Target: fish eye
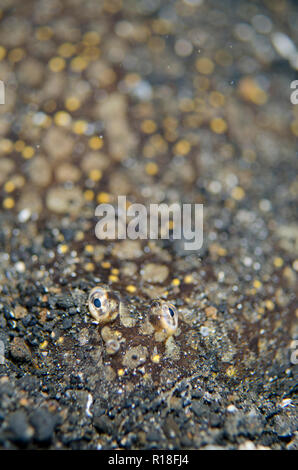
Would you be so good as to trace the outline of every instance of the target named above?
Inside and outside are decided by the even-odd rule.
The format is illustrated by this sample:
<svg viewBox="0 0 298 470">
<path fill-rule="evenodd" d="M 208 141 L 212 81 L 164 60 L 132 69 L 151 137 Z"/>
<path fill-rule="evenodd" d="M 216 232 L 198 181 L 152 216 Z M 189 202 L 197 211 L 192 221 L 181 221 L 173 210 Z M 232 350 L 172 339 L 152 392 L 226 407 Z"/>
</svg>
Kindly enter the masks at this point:
<svg viewBox="0 0 298 470">
<path fill-rule="evenodd" d="M 149 320 L 154 327 L 156 331 L 160 331 L 164 332 L 165 336 L 168 337 L 172 335 L 177 331 L 178 327 L 178 314 L 176 309 L 173 305 L 163 301 L 153 301 L 151 305 L 151 309 L 150 313 Z"/>
<path fill-rule="evenodd" d="M 178 326 L 178 314 L 176 309 L 173 305 L 163 304 L 162 308 L 163 312 L 162 319 L 165 326 L 170 329 L 173 329 L 173 333 L 175 332 Z"/>
<path fill-rule="evenodd" d="M 174 312 L 173 308 L 169 307 L 169 312 L 172 318 L 175 316 L 175 312 Z"/>
<path fill-rule="evenodd" d="M 89 295 L 88 302 L 89 311 L 91 315 L 98 323 L 103 324 L 113 321 L 118 316 L 119 303 L 117 297 L 113 293 L 106 289 L 100 286 L 96 286 L 91 290 Z"/>
<path fill-rule="evenodd" d="M 93 303 L 96 308 L 100 308 L 101 306 L 101 302 L 99 298 L 95 298 Z"/>
</svg>

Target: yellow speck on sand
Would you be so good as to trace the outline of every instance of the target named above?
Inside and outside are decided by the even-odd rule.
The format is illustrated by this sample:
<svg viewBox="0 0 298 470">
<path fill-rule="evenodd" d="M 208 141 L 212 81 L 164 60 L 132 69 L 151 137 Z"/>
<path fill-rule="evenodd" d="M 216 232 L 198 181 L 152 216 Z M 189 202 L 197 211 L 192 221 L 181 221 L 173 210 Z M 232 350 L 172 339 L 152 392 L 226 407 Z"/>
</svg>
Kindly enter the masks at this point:
<svg viewBox="0 0 298 470">
<path fill-rule="evenodd" d="M 3 200 L 3 207 L 6 209 L 12 209 L 14 207 L 15 203 L 14 199 L 10 197 L 8 197 Z"/>
<path fill-rule="evenodd" d="M 24 398 L 21 398 L 19 402 L 20 406 L 24 406 L 25 407 L 29 405 L 29 402 L 27 398 L 23 397 Z"/>
<path fill-rule="evenodd" d="M 211 92 L 209 97 L 209 101 L 212 106 L 216 108 L 221 107 L 223 106 L 225 102 L 225 98 L 223 94 L 219 92 L 215 91 L 214 91 L 212 92 Z"/>
<path fill-rule="evenodd" d="M 65 107 L 70 111 L 75 111 L 79 108 L 81 104 L 78 98 L 73 96 L 69 96 L 71 97 L 66 98 L 65 103 Z"/>
<path fill-rule="evenodd" d="M 214 64 L 212 60 L 206 57 L 201 57 L 203 58 L 199 58 L 196 62 L 196 67 L 199 73 L 208 75 L 213 73 L 214 68 Z"/>
<path fill-rule="evenodd" d="M 273 311 L 275 306 L 272 300 L 268 299 L 265 301 L 265 305 L 266 307 L 269 311 Z"/>
<path fill-rule="evenodd" d="M 75 72 L 80 72 L 86 69 L 88 65 L 88 61 L 85 57 L 79 56 L 77 56 L 73 58 L 70 63 L 70 68 Z"/>
<path fill-rule="evenodd" d="M 266 103 L 268 99 L 268 97 L 267 93 L 263 90 L 262 89 L 255 80 L 250 77 L 244 77 L 239 83 L 239 93 L 244 100 L 249 101 L 257 105 L 262 105 Z"/>
<path fill-rule="evenodd" d="M 191 148 L 191 143 L 184 139 L 182 139 L 175 144 L 174 148 L 174 152 L 176 153 L 184 156 L 188 154 Z"/>
<path fill-rule="evenodd" d="M 10 153 L 13 149 L 13 142 L 9 139 L 5 138 L 1 140 L 0 141 L 0 153 Z"/>
<path fill-rule="evenodd" d="M 2 46 L 0 46 L 0 61 L 4 59 L 6 55 L 6 49 Z"/>
<path fill-rule="evenodd" d="M 66 58 L 68 58 L 75 54 L 76 50 L 76 46 L 74 44 L 67 42 L 65 43 L 63 43 L 58 49 L 58 54 L 63 57 Z"/>
<path fill-rule="evenodd" d="M 25 142 L 22 140 L 17 140 L 14 145 L 16 151 L 18 152 L 22 152 L 25 147 Z"/>
<path fill-rule="evenodd" d="M 186 275 L 183 280 L 185 284 L 190 284 L 194 282 L 194 279 L 192 275 L 190 274 L 188 275 Z"/>
<path fill-rule="evenodd" d="M 16 63 L 22 60 L 25 56 L 25 50 L 21 48 L 14 48 L 9 52 L 8 57 L 9 61 L 13 63 Z"/>
<path fill-rule="evenodd" d="M 86 121 L 82 120 L 78 120 L 74 122 L 72 128 L 75 133 L 80 135 L 85 133 L 88 125 Z"/>
<path fill-rule="evenodd" d="M 89 31 L 85 33 L 83 37 L 83 43 L 88 46 L 95 46 L 99 44 L 101 38 L 100 37 L 99 33 L 96 31 Z"/>
<path fill-rule="evenodd" d="M 151 176 L 157 174 L 158 170 L 158 166 L 157 164 L 153 162 L 148 162 L 145 168 L 147 174 Z"/>
<path fill-rule="evenodd" d="M 213 132 L 217 134 L 223 134 L 225 131 L 226 133 L 227 127 L 228 127 L 226 122 L 223 118 L 217 117 L 215 118 L 213 118 L 210 123 L 210 127 Z"/>
<path fill-rule="evenodd" d="M 110 194 L 109 194 L 105 192 L 102 192 L 97 195 L 97 202 L 101 204 L 101 203 L 105 204 L 103 203 L 109 203 L 111 199 L 111 198 Z"/>
<path fill-rule="evenodd" d="M 126 289 L 129 293 L 133 293 L 136 292 L 136 287 L 133 285 L 128 285 L 127 287 L 126 285 Z"/>
<path fill-rule="evenodd" d="M 195 103 L 194 100 L 188 98 L 184 98 L 179 101 L 179 109 L 183 112 L 189 112 L 194 111 L 195 107 Z"/>
<path fill-rule="evenodd" d="M 237 201 L 241 201 L 245 196 L 245 192 L 243 188 L 239 186 L 235 186 L 237 187 L 234 187 L 231 193 L 232 198 Z"/>
<path fill-rule="evenodd" d="M 141 124 L 141 129 L 144 133 L 149 134 L 151 134 L 155 132 L 157 127 L 155 122 L 153 120 L 147 119 L 149 120 L 144 120 Z"/>
<path fill-rule="evenodd" d="M 88 143 L 91 149 L 96 150 L 98 150 L 103 147 L 103 143 L 104 143 L 102 138 L 97 136 L 94 136 L 90 138 Z"/>
<path fill-rule="evenodd" d="M 91 190 L 86 190 L 84 193 L 84 197 L 86 201 L 92 201 L 94 198 L 94 192 Z"/>
<path fill-rule="evenodd" d="M 101 263 L 102 268 L 107 269 L 109 269 L 111 266 L 110 262 L 105 261 Z"/>
<path fill-rule="evenodd" d="M 35 153 L 35 149 L 31 146 L 25 146 L 25 147 L 22 152 L 23 158 L 28 159 L 32 158 L 33 157 Z"/>
<path fill-rule="evenodd" d="M 152 357 L 152 362 L 157 363 L 161 362 L 160 361 L 160 355 L 158 354 L 154 354 Z"/>
<path fill-rule="evenodd" d="M 217 252 L 218 255 L 223 257 L 227 255 L 227 250 L 223 247 L 219 246 Z"/>
<path fill-rule="evenodd" d="M 4 190 L 8 193 L 13 192 L 15 189 L 15 184 L 11 181 L 7 181 L 4 186 Z"/>
<path fill-rule="evenodd" d="M 228 377 L 232 377 L 235 376 L 237 371 L 236 371 L 235 367 L 231 365 L 232 366 L 229 366 L 226 370 L 226 374 Z"/>
<path fill-rule="evenodd" d="M 262 283 L 258 280 L 254 280 L 253 283 L 253 287 L 256 289 L 260 289 L 262 287 Z"/>
<path fill-rule="evenodd" d="M 60 254 L 64 254 L 68 252 L 69 248 L 66 244 L 60 244 L 58 247 L 58 251 Z"/>
<path fill-rule="evenodd" d="M 35 35 L 38 41 L 45 41 L 49 40 L 52 36 L 53 35 L 53 31 L 50 27 L 46 26 L 44 26 L 37 29 Z"/>
<path fill-rule="evenodd" d="M 65 63 L 66 64 L 64 59 L 60 57 L 53 57 L 49 62 L 49 67 L 52 72 L 58 72 L 62 71 L 65 67 Z"/>
<path fill-rule="evenodd" d="M 282 267 L 284 263 L 283 259 L 279 257 L 275 257 L 273 263 L 276 268 L 278 268 Z"/>
<path fill-rule="evenodd" d="M 69 113 L 65 111 L 58 111 L 54 116 L 54 121 L 56 125 L 61 126 L 66 126 L 70 125 L 72 119 Z"/>
<path fill-rule="evenodd" d="M 92 169 L 89 173 L 89 178 L 94 181 L 99 181 L 102 177 L 102 172 L 98 169 Z"/>
<path fill-rule="evenodd" d="M 88 263 L 86 263 L 84 267 L 87 272 L 93 272 L 95 270 L 95 266 L 94 263 L 90 262 Z"/>
</svg>

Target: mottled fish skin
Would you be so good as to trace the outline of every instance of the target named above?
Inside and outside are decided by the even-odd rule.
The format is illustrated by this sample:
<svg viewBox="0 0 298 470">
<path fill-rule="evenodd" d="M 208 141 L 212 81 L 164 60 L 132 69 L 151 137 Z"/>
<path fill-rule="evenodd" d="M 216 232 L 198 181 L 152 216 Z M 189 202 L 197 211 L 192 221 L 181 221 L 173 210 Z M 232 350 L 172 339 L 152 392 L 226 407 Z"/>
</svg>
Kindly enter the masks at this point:
<svg viewBox="0 0 298 470">
<path fill-rule="evenodd" d="M 92 288 L 88 298 L 88 307 L 91 315 L 99 325 L 98 333 L 103 341 L 102 350 L 105 366 L 112 366 L 118 377 L 134 375 L 138 372 L 140 379 L 148 382 L 161 377 L 164 369 L 174 364 L 179 370 L 183 369 L 182 364 L 186 365 L 189 358 L 189 364 L 186 370 L 190 370 L 190 364 L 193 354 L 191 348 L 184 347 L 181 351 L 181 329 L 178 329 L 178 314 L 176 308 L 168 302 L 156 300 L 152 302 L 145 314 L 136 316 L 129 310 L 129 305 L 125 305 L 120 300 L 116 303 L 111 301 L 107 307 L 107 299 L 119 299 L 119 294 L 112 293 L 107 289 L 101 286 Z"/>
</svg>

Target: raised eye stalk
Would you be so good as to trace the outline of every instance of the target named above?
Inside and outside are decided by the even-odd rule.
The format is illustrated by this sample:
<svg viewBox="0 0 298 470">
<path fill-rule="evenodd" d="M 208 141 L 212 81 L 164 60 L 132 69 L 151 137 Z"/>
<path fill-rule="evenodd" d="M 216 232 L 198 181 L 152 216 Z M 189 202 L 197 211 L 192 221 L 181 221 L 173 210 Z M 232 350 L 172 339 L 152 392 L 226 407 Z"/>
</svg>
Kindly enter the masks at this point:
<svg viewBox="0 0 298 470">
<path fill-rule="evenodd" d="M 151 324 L 152 324 L 156 331 L 161 332 L 167 337 L 174 335 L 178 328 L 178 315 L 177 310 L 174 305 L 170 304 L 170 303 L 158 300 L 152 302 L 149 316 L 149 320 Z"/>
<path fill-rule="evenodd" d="M 108 290 L 100 286 L 95 286 L 91 291 L 89 295 L 88 301 L 88 305 L 91 316 L 100 324 L 105 324 L 113 321 L 117 318 L 119 311 L 119 300 L 115 294 Z"/>
</svg>

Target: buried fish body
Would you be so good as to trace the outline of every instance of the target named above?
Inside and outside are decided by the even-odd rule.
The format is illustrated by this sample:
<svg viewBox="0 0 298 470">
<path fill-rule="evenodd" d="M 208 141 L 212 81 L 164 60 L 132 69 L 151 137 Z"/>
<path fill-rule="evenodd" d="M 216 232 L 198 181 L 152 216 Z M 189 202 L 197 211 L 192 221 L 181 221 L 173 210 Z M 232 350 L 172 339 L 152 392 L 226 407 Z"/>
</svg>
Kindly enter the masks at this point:
<svg viewBox="0 0 298 470">
<path fill-rule="evenodd" d="M 96 286 L 90 292 L 88 300 L 89 312 L 99 329 L 98 335 L 101 341 L 103 362 L 107 367 L 111 367 L 118 378 L 130 376 L 135 378 L 140 377 L 148 382 L 172 375 L 173 370 L 179 370 L 182 375 L 190 368 L 190 364 L 194 362 L 194 347 L 187 341 L 189 330 L 184 322 L 179 322 L 177 309 L 172 303 L 161 300 L 153 300 L 144 313 L 137 313 L 121 300 L 119 296 L 104 286 Z"/>
</svg>

